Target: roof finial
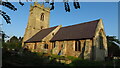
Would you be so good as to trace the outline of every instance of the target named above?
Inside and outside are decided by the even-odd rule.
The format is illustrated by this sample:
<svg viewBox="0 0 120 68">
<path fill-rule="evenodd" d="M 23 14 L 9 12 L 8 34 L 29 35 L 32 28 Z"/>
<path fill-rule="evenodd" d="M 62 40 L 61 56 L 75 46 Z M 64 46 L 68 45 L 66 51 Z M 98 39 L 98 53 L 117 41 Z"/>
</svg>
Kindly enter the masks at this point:
<svg viewBox="0 0 120 68">
<path fill-rule="evenodd" d="M 38 3 L 38 0 L 36 0 L 34 3 L 34 5 Z"/>
</svg>

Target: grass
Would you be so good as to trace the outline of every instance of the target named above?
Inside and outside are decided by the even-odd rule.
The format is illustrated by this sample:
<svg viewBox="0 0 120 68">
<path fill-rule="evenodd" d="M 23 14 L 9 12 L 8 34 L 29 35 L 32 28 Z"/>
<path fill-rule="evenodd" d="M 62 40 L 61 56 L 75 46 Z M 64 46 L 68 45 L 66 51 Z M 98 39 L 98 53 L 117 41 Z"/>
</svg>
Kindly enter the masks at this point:
<svg viewBox="0 0 120 68">
<path fill-rule="evenodd" d="M 62 66 L 64 65 L 53 60 L 49 60 L 49 57 L 46 56 L 45 57 L 43 53 L 29 52 L 29 51 L 21 53 L 23 54 L 21 55 L 10 55 L 12 54 L 8 51 L 3 51 L 3 66 L 9 65 L 12 66 L 42 66 L 40 65 L 45 66 L 59 66 L 57 65 Z"/>
<path fill-rule="evenodd" d="M 95 61 L 85 60 L 71 56 L 65 56 L 67 57 L 51 54 L 51 55 L 49 54 L 39 53 L 26 51 L 25 53 L 24 51 L 22 55 L 10 55 L 12 54 L 8 51 L 3 49 L 3 66 L 5 65 L 20 66 L 42 66 L 40 65 L 45 66 L 56 66 L 67 67 L 65 66 L 69 67 L 74 68 L 85 66 L 89 67 L 88 66 L 96 67 L 97 66 L 98 68 L 102 67 L 100 68 L 104 67 L 109 66 L 113 67 L 113 61 L 105 61 L 107 62 L 103 61 Z M 72 60 L 72 63 L 68 64 L 64 64 L 59 62 L 54 61 L 57 59 L 63 59 Z M 116 65 L 117 67 L 120 66 L 120 60 L 115 60 Z"/>
<path fill-rule="evenodd" d="M 81 59 L 73 56 L 67 56 L 65 57 L 73 61 L 76 60 L 77 60 Z"/>
</svg>

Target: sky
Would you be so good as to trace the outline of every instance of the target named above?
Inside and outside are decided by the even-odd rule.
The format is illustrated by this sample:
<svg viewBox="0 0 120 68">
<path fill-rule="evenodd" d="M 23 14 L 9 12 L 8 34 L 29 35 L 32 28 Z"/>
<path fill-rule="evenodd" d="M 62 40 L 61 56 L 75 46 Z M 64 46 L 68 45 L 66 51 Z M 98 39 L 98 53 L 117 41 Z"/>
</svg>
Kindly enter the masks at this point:
<svg viewBox="0 0 120 68">
<path fill-rule="evenodd" d="M 50 27 L 52 27 L 58 25 L 66 26 L 82 23 L 95 20 L 100 19 L 104 20 L 103 21 L 104 26 L 106 34 L 106 35 L 113 36 L 117 36 L 118 39 L 118 3 L 116 2 L 80 2 L 81 8 L 79 9 L 75 9 L 72 2 L 70 2 L 70 7 L 71 11 L 70 12 L 66 12 L 64 9 L 64 4 L 61 2 L 56 2 L 55 5 L 55 9 L 50 12 Z M 2 7 L 2 8 L 11 18 L 11 20 L 12 24 L 6 24 L 5 20 L 3 18 L 2 21 L 3 24 L 2 29 L 7 35 L 11 37 L 15 35 L 15 36 L 19 37 L 22 36 L 23 38 L 25 30 L 25 29 L 27 25 L 28 22 L 29 10 L 31 2 L 27 2 L 23 3 L 26 5 L 22 6 L 18 4 L 20 3 L 16 2 L 11 3 L 13 4 L 17 7 L 17 11 L 13 11 L 5 7 Z"/>
</svg>

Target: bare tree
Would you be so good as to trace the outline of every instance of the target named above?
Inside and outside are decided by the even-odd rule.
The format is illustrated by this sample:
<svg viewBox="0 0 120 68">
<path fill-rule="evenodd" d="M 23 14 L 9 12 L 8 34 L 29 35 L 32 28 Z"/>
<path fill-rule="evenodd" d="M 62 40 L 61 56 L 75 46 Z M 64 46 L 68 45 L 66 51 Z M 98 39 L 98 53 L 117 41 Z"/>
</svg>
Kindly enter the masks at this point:
<svg viewBox="0 0 120 68">
<path fill-rule="evenodd" d="M 1 0 L 0 1 L 0 5 L 1 5 L 10 9 L 14 11 L 18 10 L 17 9 L 13 4 L 9 2 L 5 2 Z M 0 10 L 0 15 L 3 17 L 7 24 L 11 24 L 11 20 L 10 22 L 11 19 L 8 14 L 4 11 Z M 70 8 L 68 0 L 63 0 L 64 5 L 66 12 L 70 12 Z M 45 0 L 47 1 L 42 3 L 46 3 L 49 4 L 50 8 L 50 10 L 54 10 L 55 4 L 54 5 L 54 0 L 52 0 L 52 2 L 49 1 L 51 0 Z M 73 5 L 75 9 L 79 9 L 78 8 L 80 9 L 79 1 L 78 3 L 77 0 L 74 0 Z M 21 2 L 21 0 L 19 0 L 19 1 L 18 3 L 22 6 L 25 4 Z M 33 1 L 31 0 L 25 0 L 28 2 L 29 1 Z"/>
</svg>

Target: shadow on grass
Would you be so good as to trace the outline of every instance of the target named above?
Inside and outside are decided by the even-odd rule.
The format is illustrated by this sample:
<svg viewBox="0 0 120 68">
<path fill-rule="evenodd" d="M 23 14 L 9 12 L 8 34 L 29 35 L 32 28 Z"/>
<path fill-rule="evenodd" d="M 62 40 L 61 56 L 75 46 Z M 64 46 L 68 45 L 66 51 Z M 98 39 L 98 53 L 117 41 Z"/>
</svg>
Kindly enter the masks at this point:
<svg viewBox="0 0 120 68">
<path fill-rule="evenodd" d="M 45 54 L 41 53 L 31 52 L 27 50 L 24 50 L 22 53 L 14 51 L 11 50 L 10 52 L 10 50 L 2 49 L 3 59 L 2 57 L 3 61 L 2 59 L 2 65 L 3 63 L 2 67 L 11 66 L 26 66 L 24 67 L 29 66 L 35 67 L 34 66 L 40 67 L 43 66 L 58 66 L 63 67 L 67 65 L 54 61 L 56 60 L 54 59 L 50 60 L 49 57 L 50 56 L 45 56 Z"/>
<path fill-rule="evenodd" d="M 2 66 L 3 68 L 7 66 L 8 67 L 12 66 L 27 67 L 52 67 L 50 66 L 54 67 L 52 66 L 59 68 L 67 68 L 65 67 L 74 68 L 80 68 L 87 67 L 87 68 L 91 67 L 94 68 L 92 67 L 97 68 L 105 68 L 109 67 L 110 68 L 114 68 L 113 61 L 95 61 L 85 60 L 78 58 L 77 58 L 70 56 L 69 56 L 65 58 L 69 59 L 73 61 L 69 64 L 66 64 L 58 62 L 56 62 L 56 58 L 59 58 L 64 59 L 64 57 L 55 55 L 52 55 L 52 59 L 50 59 L 50 55 L 48 54 L 41 53 L 31 52 L 28 50 L 26 50 L 22 51 L 22 53 L 18 51 L 14 51 L 10 50 L 2 49 L 2 64 L 3 64 Z M 116 62 L 115 68 L 119 68 L 120 66 L 120 60 L 115 60 L 115 64 Z"/>
</svg>

